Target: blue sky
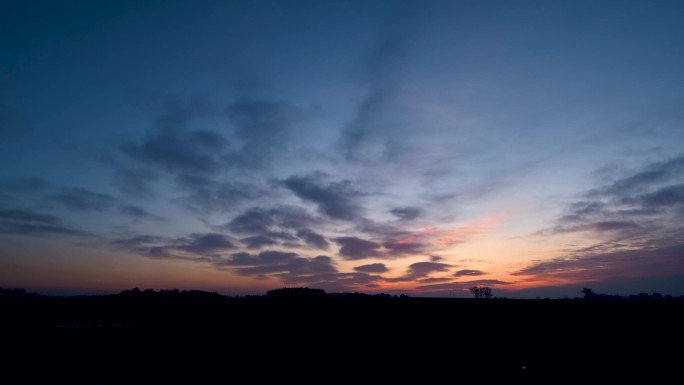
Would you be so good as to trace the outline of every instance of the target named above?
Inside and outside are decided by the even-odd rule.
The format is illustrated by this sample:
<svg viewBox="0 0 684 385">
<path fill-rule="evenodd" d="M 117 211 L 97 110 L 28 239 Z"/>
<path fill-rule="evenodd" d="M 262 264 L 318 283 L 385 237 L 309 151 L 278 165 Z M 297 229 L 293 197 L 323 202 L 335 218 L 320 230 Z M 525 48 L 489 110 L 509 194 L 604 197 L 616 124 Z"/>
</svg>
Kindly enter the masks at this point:
<svg viewBox="0 0 684 385">
<path fill-rule="evenodd" d="M 55 293 L 110 292 L 132 287 L 205 289 L 230 294 L 260 293 L 279 286 L 311 286 L 333 291 L 400 292 L 415 295 L 467 296 L 470 285 L 487 285 L 508 296 L 577 296 L 581 287 L 622 294 L 646 291 L 684 294 L 684 145 L 682 102 L 684 98 L 684 8 L 679 2 L 617 1 L 350 1 L 4 1 L 0 7 L 0 241 L 0 285 Z"/>
</svg>

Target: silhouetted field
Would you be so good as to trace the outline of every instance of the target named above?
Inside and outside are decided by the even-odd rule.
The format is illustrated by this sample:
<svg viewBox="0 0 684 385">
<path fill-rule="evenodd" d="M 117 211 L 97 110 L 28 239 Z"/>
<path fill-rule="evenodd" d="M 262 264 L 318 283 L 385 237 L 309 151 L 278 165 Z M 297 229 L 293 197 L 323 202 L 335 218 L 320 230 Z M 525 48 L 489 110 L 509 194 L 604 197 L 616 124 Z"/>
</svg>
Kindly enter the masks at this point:
<svg viewBox="0 0 684 385">
<path fill-rule="evenodd" d="M 445 299 L 337 296 L 228 298 L 196 291 L 188 294 L 151 295 L 139 294 L 66 298 L 23 295 L 0 297 L 1 331 L 4 372 L 16 371 L 20 383 L 151 383 L 181 382 L 194 383 L 270 383 L 274 382 L 359 383 L 472 383 L 464 378 L 477 377 L 486 383 L 495 379 L 555 383 L 568 380 L 613 379 L 620 377 L 655 376 L 679 369 L 682 345 L 682 301 L 503 300 Z"/>
</svg>

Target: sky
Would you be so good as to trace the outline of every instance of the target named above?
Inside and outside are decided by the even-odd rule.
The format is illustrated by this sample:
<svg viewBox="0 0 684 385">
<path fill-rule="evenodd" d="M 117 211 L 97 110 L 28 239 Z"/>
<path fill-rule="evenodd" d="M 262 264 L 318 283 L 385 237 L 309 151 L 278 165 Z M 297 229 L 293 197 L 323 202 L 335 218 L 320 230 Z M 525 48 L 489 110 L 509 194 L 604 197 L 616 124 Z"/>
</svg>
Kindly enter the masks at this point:
<svg viewBox="0 0 684 385">
<path fill-rule="evenodd" d="M 490 286 L 496 295 L 520 298 L 578 296 L 583 286 L 610 295 L 649 292 L 684 295 L 684 48 L 684 3 L 677 1 L 168 1 L 2 0 L 0 10 L 0 285 L 50 294 L 114 293 L 131 287 L 197 289 L 232 295 L 262 294 L 276 287 L 313 287 L 335 292 L 404 293 L 414 296 L 468 297 L 469 286 Z"/>
</svg>

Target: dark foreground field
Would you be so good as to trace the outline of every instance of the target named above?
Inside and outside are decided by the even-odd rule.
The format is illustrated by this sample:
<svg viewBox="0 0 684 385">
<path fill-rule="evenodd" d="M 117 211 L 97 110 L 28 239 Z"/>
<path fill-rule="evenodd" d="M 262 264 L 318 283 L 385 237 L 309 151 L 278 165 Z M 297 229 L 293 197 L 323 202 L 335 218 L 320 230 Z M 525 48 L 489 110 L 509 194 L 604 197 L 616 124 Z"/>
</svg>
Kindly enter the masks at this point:
<svg viewBox="0 0 684 385">
<path fill-rule="evenodd" d="M 618 378 L 647 380 L 679 372 L 682 365 L 682 313 L 684 301 L 498 300 L 393 298 L 320 298 L 316 299 L 230 298 L 207 295 L 185 296 L 118 296 L 70 298 L 22 297 L 0 299 L 3 379 L 17 374 L 16 380 L 1 383 L 274 383 L 472 383 L 473 376 L 485 383 L 502 380 L 523 383 L 595 382 L 600 379 L 610 383 Z"/>
</svg>

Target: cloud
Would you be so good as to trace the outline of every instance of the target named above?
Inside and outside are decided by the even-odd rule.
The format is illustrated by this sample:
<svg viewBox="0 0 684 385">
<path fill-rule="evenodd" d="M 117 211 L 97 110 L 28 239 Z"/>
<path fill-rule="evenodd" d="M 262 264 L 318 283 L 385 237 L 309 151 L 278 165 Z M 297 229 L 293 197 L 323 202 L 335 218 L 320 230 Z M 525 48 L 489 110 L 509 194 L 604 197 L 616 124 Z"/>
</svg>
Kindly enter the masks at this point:
<svg viewBox="0 0 684 385">
<path fill-rule="evenodd" d="M 257 207 L 250 208 L 227 223 L 218 228 L 240 234 L 244 234 L 261 235 L 273 238 L 293 241 L 297 239 L 290 231 L 303 228 L 318 222 L 318 220 L 312 217 L 304 209 L 297 207 L 284 205 L 269 209 L 265 209 Z"/>
<path fill-rule="evenodd" d="M 354 270 L 358 272 L 371 273 L 383 273 L 389 271 L 385 264 L 381 263 L 376 263 L 372 264 L 368 264 L 354 267 Z"/>
<path fill-rule="evenodd" d="M 508 285 L 513 283 L 499 280 L 491 279 L 484 279 L 482 280 L 475 280 L 463 282 L 461 282 L 470 285 Z"/>
<path fill-rule="evenodd" d="M 444 277 L 442 278 L 427 278 L 417 279 L 417 283 L 418 282 L 421 284 L 430 284 L 434 283 L 451 281 L 453 279 L 451 278 Z"/>
<path fill-rule="evenodd" d="M 296 253 L 273 250 L 263 251 L 258 253 L 236 252 L 225 256 L 223 252 L 234 247 L 230 239 L 221 234 L 209 234 L 193 234 L 188 237 L 173 239 L 147 235 L 113 241 L 114 245 L 121 246 L 146 257 L 158 259 L 176 259 L 209 264 L 218 269 L 229 269 L 238 275 L 262 279 L 272 278 L 281 280 L 284 284 L 306 284 L 329 289 L 344 290 L 352 289 L 362 285 L 371 285 L 375 282 L 381 280 L 381 276 L 360 272 L 343 273 L 338 271 L 332 258 L 327 256 L 303 257 Z"/>
<path fill-rule="evenodd" d="M 120 150 L 135 160 L 168 172 L 212 173 L 219 169 L 219 154 L 229 147 L 230 143 L 222 134 L 209 130 L 189 130 L 190 121 L 216 116 L 219 112 L 216 106 L 201 98 L 193 98 L 185 100 L 170 102 L 166 104 L 164 113 L 156 120 L 156 129 L 142 141 L 125 143 Z"/>
<path fill-rule="evenodd" d="M 50 182 L 42 178 L 30 177 L 22 178 L 0 182 L 0 190 L 8 192 L 20 192 L 18 193 L 30 192 L 43 191 L 52 188 L 53 186 Z"/>
<path fill-rule="evenodd" d="M 611 231 L 615 231 L 630 230 L 639 229 L 642 227 L 637 224 L 632 222 L 622 221 L 603 221 L 601 222 L 596 222 L 590 225 L 594 231 L 600 232 Z"/>
<path fill-rule="evenodd" d="M 339 253 L 340 255 L 349 260 L 355 260 L 381 256 L 381 252 L 379 251 L 380 245 L 374 242 L 358 238 L 359 237 L 340 237 L 333 239 L 337 244 L 341 246 Z"/>
<path fill-rule="evenodd" d="M 568 204 L 563 215 L 558 218 L 555 226 L 539 231 L 540 235 L 552 235 L 576 232 L 591 232 L 605 240 L 623 242 L 637 245 L 645 239 L 659 239 L 664 234 L 675 232 L 682 228 L 680 219 L 684 210 L 684 155 L 669 160 L 644 166 L 640 171 L 604 186 L 593 189 L 584 194 L 584 199 Z"/>
<path fill-rule="evenodd" d="M 170 259 L 203 263 L 211 263 L 214 259 L 210 256 L 184 255 L 175 253 L 172 247 L 156 246 L 140 246 L 130 251 L 146 257 L 156 259 Z"/>
<path fill-rule="evenodd" d="M 214 233 L 207 233 L 203 234 L 191 234 L 189 237 L 180 239 L 175 242 L 174 248 L 196 254 L 213 254 L 232 249 L 236 247 L 228 237 L 222 234 Z"/>
<path fill-rule="evenodd" d="M 221 113 L 216 105 L 201 97 L 194 97 L 183 100 L 176 100 L 168 101 L 164 107 L 164 111 L 156 121 L 155 123 L 157 130 L 174 131 L 186 130 L 190 122 L 197 119 L 215 116 Z"/>
<path fill-rule="evenodd" d="M 6 210 L 0 210 L 0 233 L 30 236 L 44 236 L 61 235 L 89 237 L 94 237 L 94 234 L 65 226 L 60 218 L 51 215 L 39 213 L 30 210 L 16 209 L 8 209 Z"/>
<path fill-rule="evenodd" d="M 441 291 L 458 290 L 463 290 L 468 288 L 468 287 L 484 285 L 485 286 L 491 286 L 510 285 L 511 282 L 496 280 L 490 279 L 492 280 L 477 280 L 461 282 L 442 283 L 434 284 L 422 285 L 417 287 L 417 289 L 424 290 L 437 290 Z"/>
<path fill-rule="evenodd" d="M 232 254 L 231 258 L 224 260 L 221 264 L 228 266 L 248 266 L 271 265 L 287 264 L 299 258 L 296 253 L 275 251 L 265 251 L 258 254 L 253 254 L 242 252 Z"/>
<path fill-rule="evenodd" d="M 558 218 L 554 227 L 543 230 L 538 234 L 550 236 L 581 231 L 593 233 L 600 240 L 592 245 L 567 249 L 562 256 L 549 260 L 532 262 L 528 266 L 512 274 L 519 276 L 526 276 L 533 280 L 568 283 L 577 282 L 599 282 L 621 278 L 680 275 L 684 274 L 684 264 L 679 260 L 684 254 L 682 244 L 684 237 L 684 228 L 681 224 L 681 216 L 684 210 L 684 156 L 679 156 L 666 161 L 646 165 L 636 172 L 606 185 L 588 191 L 581 200 L 567 205 L 564 214 Z"/>
<path fill-rule="evenodd" d="M 667 202 L 671 194 L 681 197 L 681 186 L 684 175 L 684 154 L 666 161 L 655 163 L 644 166 L 642 170 L 633 175 L 622 178 L 606 186 L 595 189 L 588 192 L 587 196 L 594 200 L 602 198 L 612 198 L 620 201 L 633 202 L 635 199 L 643 203 L 646 197 L 655 194 L 653 202 L 658 205 L 661 200 L 657 198 L 660 191 Z"/>
<path fill-rule="evenodd" d="M 123 246 L 129 248 L 137 247 L 146 244 L 157 244 L 164 243 L 168 242 L 168 238 L 158 236 L 148 235 L 137 235 L 132 237 L 113 240 L 112 243 L 115 245 Z"/>
<path fill-rule="evenodd" d="M 482 271 L 478 270 L 474 270 L 464 269 L 465 270 L 460 270 L 454 273 L 453 276 L 457 277 L 468 276 L 478 276 L 487 274 Z"/>
<path fill-rule="evenodd" d="M 246 244 L 248 249 L 259 249 L 265 246 L 270 246 L 278 244 L 278 242 L 266 236 L 261 235 L 251 236 L 252 237 L 243 238 L 242 241 Z"/>
<path fill-rule="evenodd" d="M 223 234 L 215 233 L 195 233 L 188 236 L 172 239 L 163 237 L 148 235 L 135 236 L 130 238 L 114 240 L 112 244 L 143 256 L 160 259 L 174 259 L 198 262 L 219 264 L 224 253 L 236 248 L 235 244 L 230 238 Z"/>
<path fill-rule="evenodd" d="M 183 172 L 198 174 L 211 174 L 221 169 L 221 155 L 229 146 L 229 141 L 221 134 L 211 131 L 194 131 L 190 132 L 180 131 L 161 131 L 150 136 L 146 139 L 137 143 L 128 143 L 123 146 L 122 151 L 134 159 L 148 165 L 157 167 L 165 171 L 174 173 Z"/>
<path fill-rule="evenodd" d="M 570 255 L 545 261 L 537 261 L 511 275 L 518 276 L 531 276 L 541 280 L 557 280 L 577 282 L 603 281 L 620 277 L 638 277 L 684 275 L 684 244 L 676 244 L 671 246 L 653 247 L 645 246 L 639 249 L 613 250 L 601 253 L 601 249 L 592 249 L 599 252 L 595 254 L 588 253 L 584 255 Z"/>
<path fill-rule="evenodd" d="M 247 202 L 257 201 L 267 196 L 275 199 L 285 191 L 268 186 L 255 173 L 255 168 L 264 168 L 278 152 L 289 151 L 287 142 L 293 127 L 307 115 L 289 102 L 279 101 L 241 100 L 221 107 L 201 99 L 197 98 L 168 104 L 164 113 L 158 120 L 154 129 L 141 139 L 125 141 L 110 162 L 115 168 L 115 182 L 124 193 L 138 197 L 151 197 L 153 193 L 150 181 L 170 177 L 180 192 L 171 201 L 200 215 L 235 211 Z M 254 236 L 258 235 L 293 240 L 297 239 L 289 232 L 307 228 L 312 222 L 306 221 L 293 228 L 275 230 L 301 217 L 293 208 L 288 213 L 292 220 L 288 220 L 276 212 L 263 210 L 276 221 L 271 225 L 266 224 L 260 229 L 248 230 L 237 225 L 241 218 L 230 224 L 231 231 Z M 308 240 L 322 246 L 321 240 L 311 236 Z M 220 132 L 213 127 L 225 127 Z"/>
<path fill-rule="evenodd" d="M 372 45 L 361 63 L 363 72 L 368 83 L 368 92 L 358 105 L 354 117 L 344 128 L 338 141 L 338 147 L 347 161 L 357 161 L 365 157 L 364 151 L 371 151 L 371 143 L 376 144 L 378 140 L 383 141 L 382 136 L 391 129 L 396 134 L 397 126 L 392 119 L 397 113 L 393 110 L 395 94 L 402 79 L 400 70 L 407 52 L 408 37 L 411 33 L 410 27 L 418 10 L 414 7 L 403 4 L 397 4 L 392 20 L 402 20 L 402 23 L 390 22 L 382 26 L 384 30 L 379 38 Z"/>
<path fill-rule="evenodd" d="M 421 214 L 421 209 L 414 207 L 399 207 L 391 210 L 390 209 L 390 213 L 397 217 L 397 218 L 405 221 L 409 221 L 418 218 Z"/>
<path fill-rule="evenodd" d="M 51 215 L 39 213 L 30 210 L 14 209 L 8 209 L 6 210 L 0 210 L 0 220 L 5 220 L 21 222 L 34 223 L 38 223 L 50 225 L 54 225 L 60 223 L 61 219 Z"/>
<path fill-rule="evenodd" d="M 91 233 L 71 228 L 60 226 L 19 223 L 10 223 L 0 222 L 0 233 L 14 234 L 18 235 L 33 236 L 67 235 L 73 236 L 94 237 L 96 236 Z"/>
<path fill-rule="evenodd" d="M 410 265 L 408 269 L 407 275 L 415 278 L 424 277 L 434 272 L 443 272 L 448 271 L 451 266 L 448 264 L 436 262 L 418 262 Z"/>
<path fill-rule="evenodd" d="M 93 192 L 89 190 L 81 188 L 64 188 L 57 192 L 52 194 L 47 198 L 54 203 L 59 204 L 68 209 L 74 211 L 104 211 L 110 208 L 115 202 L 115 198 L 107 194 Z"/>
<path fill-rule="evenodd" d="M 621 197 L 644 193 L 646 191 L 652 188 L 669 182 L 682 176 L 684 172 L 684 155 L 680 155 L 676 157 L 668 160 L 647 165 L 640 171 L 632 175 L 617 180 L 605 187 L 593 190 L 588 194 L 591 196 L 617 196 Z"/>
<path fill-rule="evenodd" d="M 187 194 L 178 200 L 179 203 L 191 209 L 205 213 L 210 213 L 218 211 L 230 211 L 239 206 L 244 202 L 252 201 L 268 195 L 268 190 L 258 184 L 250 183 L 246 183 L 233 180 L 229 181 L 218 181 L 214 179 L 196 175 L 181 174 L 176 177 L 175 181 L 180 190 Z"/>
<path fill-rule="evenodd" d="M 338 272 L 331 258 L 327 256 L 319 256 L 312 258 L 301 257 L 295 253 L 282 252 L 278 251 L 265 251 L 258 254 L 240 253 L 233 254 L 232 257 L 221 262 L 221 265 L 234 267 L 234 271 L 239 275 L 250 276 L 259 276 L 280 273 L 277 277 L 289 277 L 290 279 L 317 274 L 326 274 Z"/>
<path fill-rule="evenodd" d="M 350 181 L 333 182 L 326 184 L 322 181 L 324 175 L 318 174 L 311 174 L 303 176 L 291 176 L 283 182 L 285 186 L 301 199 L 316 203 L 320 212 L 328 216 L 333 219 L 347 220 L 351 221 L 359 219 L 361 209 L 356 200 L 360 197 L 361 193 L 353 189 Z"/>
<path fill-rule="evenodd" d="M 288 150 L 288 140 L 293 126 L 306 117 L 301 110 L 290 103 L 281 101 L 241 100 L 222 107 L 198 98 L 168 104 L 164 113 L 157 121 L 154 129 L 143 139 L 125 141 L 118 149 L 123 159 L 115 161 L 116 171 L 115 180 L 126 193 L 144 195 L 149 194 L 149 186 L 142 177 L 142 173 L 161 171 L 175 176 L 216 177 L 231 174 L 249 173 L 269 166 L 275 155 Z M 214 180 L 210 187 L 205 183 L 200 188 L 195 182 L 181 179 L 177 180 L 182 187 L 191 189 L 189 199 L 197 206 L 203 207 L 199 199 L 202 195 L 212 197 L 211 206 L 219 206 L 219 196 L 232 194 L 230 183 Z M 210 127 L 225 127 L 221 132 Z"/>
<path fill-rule="evenodd" d="M 367 141 L 372 131 L 376 130 L 381 121 L 379 117 L 387 104 L 387 99 L 386 92 L 378 88 L 371 91 L 367 97 L 361 102 L 357 108 L 356 116 L 344 129 L 339 140 L 339 146 L 343 153 L 347 161 L 357 160 L 359 158 L 362 145 Z"/>
<path fill-rule="evenodd" d="M 352 290 L 357 291 L 360 286 L 367 288 L 373 288 L 378 286 L 375 282 L 382 280 L 381 276 L 360 272 L 342 273 L 344 272 L 337 272 L 333 273 L 326 273 L 306 275 L 288 274 L 276 274 L 285 284 L 300 285 L 306 285 L 324 289 L 330 291 L 348 291 Z"/>
<path fill-rule="evenodd" d="M 456 228 L 441 232 L 437 237 L 435 241 L 438 245 L 445 246 L 466 242 L 478 235 L 489 233 L 493 231 L 500 226 L 502 222 L 506 219 L 507 215 L 502 212 L 490 214 L 480 219 L 466 223 Z"/>
<path fill-rule="evenodd" d="M 438 262 L 417 262 L 410 265 L 404 275 L 400 277 L 390 278 L 384 278 L 388 282 L 405 282 L 418 281 L 427 277 L 431 274 L 437 272 L 447 272 L 451 267 L 451 265 Z"/>
<path fill-rule="evenodd" d="M 286 102 L 254 101 L 239 101 L 222 108 L 201 99 L 194 99 L 168 104 L 165 112 L 158 120 L 155 128 L 144 138 L 137 140 L 128 140 L 119 147 L 117 156 L 109 162 L 115 166 L 114 180 L 120 190 L 129 195 L 140 197 L 151 197 L 153 193 L 150 183 L 159 178 L 160 172 L 170 175 L 184 195 L 173 200 L 189 209 L 203 213 L 212 213 L 218 211 L 231 211 L 246 201 L 254 200 L 273 193 L 274 189 L 261 186 L 255 182 L 253 169 L 266 166 L 276 151 L 287 150 L 287 137 L 292 125 L 303 118 L 303 114 L 295 107 Z M 222 132 L 209 128 L 191 129 L 190 123 L 196 126 L 230 126 Z M 245 174 L 243 180 L 250 179 L 249 183 L 240 180 L 240 174 Z M 232 131 L 230 139 L 223 133 Z"/>
<path fill-rule="evenodd" d="M 388 250 L 390 255 L 413 255 L 423 253 L 426 247 L 423 243 L 418 240 L 418 236 L 404 234 L 401 238 L 389 240 L 383 243 L 383 247 L 384 247 Z"/>
<path fill-rule="evenodd" d="M 678 205 L 684 205 L 684 184 L 679 184 L 677 185 L 668 186 L 645 195 L 641 197 L 641 203 L 646 207 L 652 207 L 657 208 L 666 207 L 670 207 Z"/>
<path fill-rule="evenodd" d="M 270 211 L 255 207 L 234 218 L 224 226 L 225 228 L 236 233 L 267 233 L 271 227 L 276 224 L 275 219 Z"/>
<path fill-rule="evenodd" d="M 619 232 L 629 230 L 637 230 L 642 227 L 636 223 L 625 221 L 600 221 L 598 222 L 572 225 L 568 226 L 556 226 L 553 231 L 557 233 L 563 233 L 585 231 L 590 231 L 598 233 L 611 232 Z"/>
<path fill-rule="evenodd" d="M 235 134 L 243 143 L 239 153 L 231 154 L 230 159 L 239 161 L 246 166 L 261 167 L 271 158 L 275 151 L 282 150 L 286 148 L 292 126 L 305 118 L 305 114 L 298 108 L 288 102 L 280 101 L 241 100 L 230 104 L 226 110 L 229 118 L 235 129 Z"/>
<path fill-rule="evenodd" d="M 157 173 L 151 170 L 140 168 L 120 167 L 115 171 L 114 178 L 114 182 L 120 191 L 128 195 L 136 197 L 147 198 L 154 196 L 154 194 L 151 185 L 158 177 Z"/>
<path fill-rule="evenodd" d="M 123 214 L 137 219 L 150 219 L 159 221 L 163 221 L 163 218 L 148 212 L 144 209 L 140 207 L 132 205 L 128 205 L 119 207 L 119 211 Z"/>
<path fill-rule="evenodd" d="M 42 178 L 26 177 L 27 178 L 22 178 L 0 181 L 0 204 L 9 204 L 6 206 L 15 206 L 22 202 L 33 202 L 37 196 L 43 196 L 46 192 L 54 189 L 54 186 L 48 181 Z"/>
<path fill-rule="evenodd" d="M 382 252 L 384 256 L 389 257 L 414 256 L 418 254 L 424 254 L 429 244 L 429 240 L 434 237 L 439 230 L 433 227 L 424 229 L 419 231 L 411 231 L 403 230 L 392 225 L 380 224 L 370 220 L 366 219 L 359 221 L 356 225 L 356 230 L 368 235 L 379 241 L 383 248 Z"/>
<path fill-rule="evenodd" d="M 329 242 L 321 235 L 309 229 L 302 229 L 297 232 L 297 237 L 305 241 L 306 244 L 310 247 L 320 249 L 329 249 Z"/>
</svg>

